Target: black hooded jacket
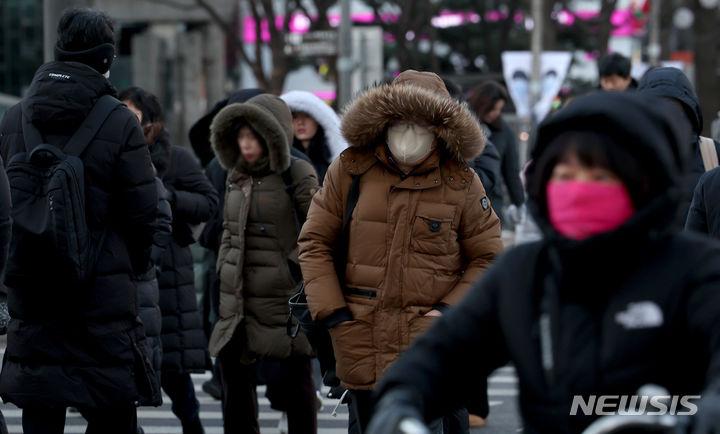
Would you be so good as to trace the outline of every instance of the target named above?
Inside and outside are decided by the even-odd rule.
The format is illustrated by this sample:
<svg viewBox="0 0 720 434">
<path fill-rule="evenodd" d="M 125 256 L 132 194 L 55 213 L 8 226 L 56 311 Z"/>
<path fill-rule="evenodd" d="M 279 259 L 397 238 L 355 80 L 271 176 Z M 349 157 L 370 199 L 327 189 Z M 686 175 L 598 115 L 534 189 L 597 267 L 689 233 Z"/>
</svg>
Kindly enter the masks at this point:
<svg viewBox="0 0 720 434">
<path fill-rule="evenodd" d="M 682 216 L 687 215 L 687 210 L 692 192 L 697 184 L 700 177 L 705 171 L 699 145 L 699 138 L 702 133 L 703 125 L 703 118 L 698 98 L 689 80 L 681 70 L 671 67 L 662 67 L 649 70 L 641 80 L 637 91 L 643 94 L 659 97 L 671 98 L 680 103 L 687 118 L 691 125 L 692 133 L 686 140 L 691 146 L 691 153 L 688 163 L 689 174 L 687 181 L 687 192 L 682 207 Z M 720 156 L 720 143 L 715 142 L 716 150 Z"/>
<path fill-rule="evenodd" d="M 666 186 L 657 191 L 652 200 L 619 229 L 578 242 L 558 236 L 549 223 L 544 197 L 531 195 L 529 205 L 545 235 L 545 239 L 509 250 L 471 290 L 464 300 L 449 311 L 387 372 L 376 393 L 380 398 L 391 390 L 407 390 L 409 399 L 430 420 L 460 406 L 491 371 L 512 361 L 519 377 L 520 407 L 526 433 L 579 433 L 595 418 L 579 412 L 577 416 L 570 415 L 574 395 L 633 395 L 644 384 L 653 383 L 664 387 L 673 395 L 699 395 L 705 386 L 720 376 L 720 246 L 691 235 L 671 230 L 678 199 L 682 150 L 673 145 L 678 135 L 658 109 L 638 96 L 616 93 L 603 93 L 576 99 L 541 126 L 534 155 L 536 159 L 558 133 L 567 129 L 616 133 L 615 141 L 632 144 L 627 150 L 642 162 L 657 185 Z M 550 323 L 539 321 L 545 313 Z"/>
<path fill-rule="evenodd" d="M 52 264 L 37 264 L 36 285 L 9 288 L 9 307 L 12 318 L 9 326 L 7 346 L 0 381 L 0 394 L 5 402 L 12 402 L 20 407 L 38 405 L 104 407 L 137 402 L 142 394 L 153 402 L 159 402 L 160 396 L 158 384 L 147 358 L 145 338 L 138 316 L 137 290 L 132 276 L 144 272 L 148 267 L 158 200 L 149 152 L 136 116 L 124 106 L 112 112 L 81 157 L 84 164 L 86 204 L 86 219 L 90 230 L 97 233 L 107 231 L 96 268 L 96 277 L 87 290 L 65 285 L 51 271 Z M 39 67 L 25 99 L 6 113 L 0 126 L 0 153 L 6 163 L 25 149 L 21 124 L 23 113 L 37 126 L 48 143 L 62 147 L 88 114 L 96 100 L 105 95 L 117 95 L 107 80 L 87 65 L 70 62 L 52 62 Z"/>
</svg>

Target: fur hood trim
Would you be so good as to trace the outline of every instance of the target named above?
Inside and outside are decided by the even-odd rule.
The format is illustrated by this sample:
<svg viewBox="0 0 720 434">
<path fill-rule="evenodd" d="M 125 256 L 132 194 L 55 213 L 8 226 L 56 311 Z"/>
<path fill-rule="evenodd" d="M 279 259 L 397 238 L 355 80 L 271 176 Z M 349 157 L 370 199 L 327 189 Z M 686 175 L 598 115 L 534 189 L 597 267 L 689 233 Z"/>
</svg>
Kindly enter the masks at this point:
<svg viewBox="0 0 720 434">
<path fill-rule="evenodd" d="M 432 90 L 410 83 L 383 84 L 369 90 L 348 105 L 342 120 L 341 129 L 343 135 L 352 148 L 374 148 L 380 142 L 384 141 L 387 127 L 390 122 L 402 120 L 410 121 L 414 120 L 430 125 L 441 140 L 439 146 L 455 160 L 462 163 L 472 160 L 481 154 L 485 145 L 485 137 L 479 122 L 465 104 Z"/>
<path fill-rule="evenodd" d="M 280 97 L 288 104 L 292 112 L 304 112 L 311 116 L 324 129 L 326 142 L 331 154 L 329 164 L 334 160 L 349 146 L 340 133 L 340 119 L 333 109 L 321 99 L 314 94 L 306 91 L 290 91 Z"/>
<path fill-rule="evenodd" d="M 293 136 L 292 115 L 287 105 L 279 97 L 268 94 L 263 94 L 252 98 L 245 103 L 239 103 L 231 104 L 222 109 L 215 117 L 211 125 L 211 141 L 212 147 L 222 167 L 229 170 L 237 166 L 238 161 L 242 157 L 237 144 L 237 133 L 239 125 L 244 123 L 250 126 L 263 140 L 269 152 L 270 168 L 273 172 L 280 173 L 290 167 L 290 143 L 289 138 Z"/>
</svg>

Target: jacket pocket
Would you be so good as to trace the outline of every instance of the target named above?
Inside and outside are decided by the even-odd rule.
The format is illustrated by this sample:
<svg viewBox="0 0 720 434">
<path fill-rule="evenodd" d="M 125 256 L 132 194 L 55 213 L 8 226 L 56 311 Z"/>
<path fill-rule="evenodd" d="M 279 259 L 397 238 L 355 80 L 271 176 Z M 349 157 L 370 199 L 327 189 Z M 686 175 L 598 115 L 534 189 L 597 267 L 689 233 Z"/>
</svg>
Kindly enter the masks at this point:
<svg viewBox="0 0 720 434">
<path fill-rule="evenodd" d="M 423 315 L 412 318 L 408 323 L 408 345 L 412 345 L 412 343 L 429 329 L 434 323 L 437 319 L 437 317 L 429 316 L 425 316 Z"/>
<path fill-rule="evenodd" d="M 354 386 L 371 385 L 376 379 L 376 371 L 373 329 L 373 315 L 374 306 L 368 305 L 360 305 L 352 303 L 349 306 L 353 314 L 354 319 L 350 321 L 344 321 L 329 330 L 332 340 L 333 350 L 335 355 L 337 376 L 348 385 Z"/>
<path fill-rule="evenodd" d="M 453 223 L 456 210 L 455 206 L 451 204 L 446 204 L 423 202 L 419 202 L 416 211 L 415 218 L 413 219 L 410 252 L 432 255 L 446 255 L 453 250 L 452 244 L 456 242 L 457 235 L 453 227 Z"/>
</svg>

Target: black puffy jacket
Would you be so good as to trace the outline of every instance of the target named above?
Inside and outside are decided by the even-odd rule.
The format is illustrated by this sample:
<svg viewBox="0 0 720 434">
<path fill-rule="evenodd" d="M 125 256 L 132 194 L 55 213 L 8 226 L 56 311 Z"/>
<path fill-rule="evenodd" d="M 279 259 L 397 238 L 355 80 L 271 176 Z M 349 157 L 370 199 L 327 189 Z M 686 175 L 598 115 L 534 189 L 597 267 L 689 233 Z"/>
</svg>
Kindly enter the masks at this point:
<svg viewBox="0 0 720 434">
<path fill-rule="evenodd" d="M 35 286 L 9 288 L 9 307 L 12 318 L 8 332 L 7 348 L 0 380 L 0 394 L 6 402 L 12 402 L 20 407 L 36 405 L 104 407 L 138 401 L 142 395 L 154 402 L 160 401 L 159 387 L 146 354 L 147 347 L 138 314 L 137 290 L 133 276 L 143 272 L 148 268 L 157 204 L 157 197 L 151 160 L 137 117 L 125 107 L 118 107 L 107 119 L 93 141 L 80 157 L 84 163 L 87 224 L 92 232 L 108 231 L 96 267 L 96 275 L 89 288 L 82 290 L 59 282 L 48 269 L 49 264 L 37 264 L 37 277 L 44 282 Z M 6 113 L 0 126 L 0 153 L 7 163 L 16 154 L 25 151 L 21 124 L 22 112 L 37 126 L 48 143 L 63 146 L 84 119 L 97 99 L 106 94 L 115 95 L 115 90 L 103 76 L 84 64 L 68 62 L 52 62 L 42 66 L 37 72 L 25 99 Z"/>
<path fill-rule="evenodd" d="M 623 135 L 620 142 L 633 144 L 627 151 L 643 161 L 656 184 L 666 186 L 649 205 L 641 209 L 619 229 L 578 242 L 561 237 L 550 227 L 544 197 L 531 196 L 529 204 L 545 234 L 545 239 L 509 250 L 472 289 L 458 306 L 449 310 L 386 374 L 376 393 L 381 397 L 391 390 L 405 389 L 429 420 L 460 406 L 493 370 L 510 362 L 516 366 L 520 392 L 520 408 L 526 433 L 579 433 L 593 420 L 593 416 L 569 416 L 574 395 L 589 400 L 589 395 L 634 395 L 642 384 L 654 383 L 664 387 L 673 395 L 700 395 L 704 387 L 720 379 L 720 246 L 690 234 L 674 232 L 672 225 L 680 194 L 679 149 L 674 146 L 676 134 L 653 106 L 635 95 L 606 93 L 577 99 L 541 126 L 534 156 L 538 155 L 558 133 L 571 128 Z"/>
<path fill-rule="evenodd" d="M 160 298 L 158 275 L 162 265 L 162 258 L 167 247 L 172 240 L 172 213 L 170 201 L 171 198 L 160 177 L 164 175 L 167 171 L 170 160 L 170 145 L 167 132 L 162 132 L 150 147 L 151 157 L 158 176 L 154 179 L 158 196 L 157 219 L 155 225 L 151 255 L 151 262 L 153 266 L 145 273 L 138 277 L 139 316 L 143 324 L 148 343 L 149 359 L 156 374 L 160 379 L 163 355 L 161 337 L 162 323 L 162 315 L 159 304 Z M 141 401 L 140 405 L 148 405 L 146 401 Z"/>
<path fill-rule="evenodd" d="M 188 150 L 174 145 L 170 153 L 170 162 L 168 171 L 162 180 L 172 195 L 173 239 L 164 254 L 162 261 L 162 271 L 159 277 L 160 295 L 160 304 L 162 315 L 163 372 L 194 372 L 203 371 L 209 367 L 206 338 L 203 328 L 202 317 L 198 309 L 195 288 L 193 257 L 189 246 L 194 242 L 193 227 L 210 219 L 216 212 L 218 204 L 218 193 L 203 172 L 198 162 Z"/>
</svg>

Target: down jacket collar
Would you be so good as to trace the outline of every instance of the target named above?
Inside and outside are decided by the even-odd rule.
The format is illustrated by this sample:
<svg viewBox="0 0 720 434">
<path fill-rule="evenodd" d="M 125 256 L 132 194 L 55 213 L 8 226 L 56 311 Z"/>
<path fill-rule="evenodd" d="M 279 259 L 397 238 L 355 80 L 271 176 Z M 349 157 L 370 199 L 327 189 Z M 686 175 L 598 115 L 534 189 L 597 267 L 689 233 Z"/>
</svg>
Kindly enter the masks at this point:
<svg viewBox="0 0 720 434">
<path fill-rule="evenodd" d="M 412 71 L 405 71 L 391 84 L 382 85 L 365 92 L 347 106 L 341 125 L 341 131 L 351 148 L 374 149 L 385 140 L 385 135 L 389 122 L 401 120 L 415 120 L 430 125 L 440 139 L 438 147 L 444 155 L 464 165 L 482 153 L 485 145 L 485 137 L 478 121 L 466 105 L 453 99 L 435 84 L 435 77 L 442 85 L 442 80 L 435 74 Z"/>
<path fill-rule="evenodd" d="M 293 113 L 298 112 L 303 112 L 309 115 L 323 128 L 325 135 L 326 143 L 330 151 L 330 158 L 327 164 L 333 162 L 348 145 L 345 141 L 340 132 L 340 119 L 333 109 L 317 96 L 307 91 L 291 91 L 281 96 L 281 97 L 288 105 Z"/>
<path fill-rule="evenodd" d="M 289 168 L 291 163 L 290 140 L 293 136 L 292 115 L 286 103 L 278 97 L 270 94 L 261 94 L 250 99 L 245 103 L 237 103 L 229 105 L 220 111 L 214 119 L 211 126 L 211 144 L 220 164 L 226 169 L 230 170 L 236 166 L 241 156 L 237 142 L 237 131 L 240 123 L 247 123 L 263 140 L 269 152 L 270 170 L 278 174 Z"/>
</svg>

